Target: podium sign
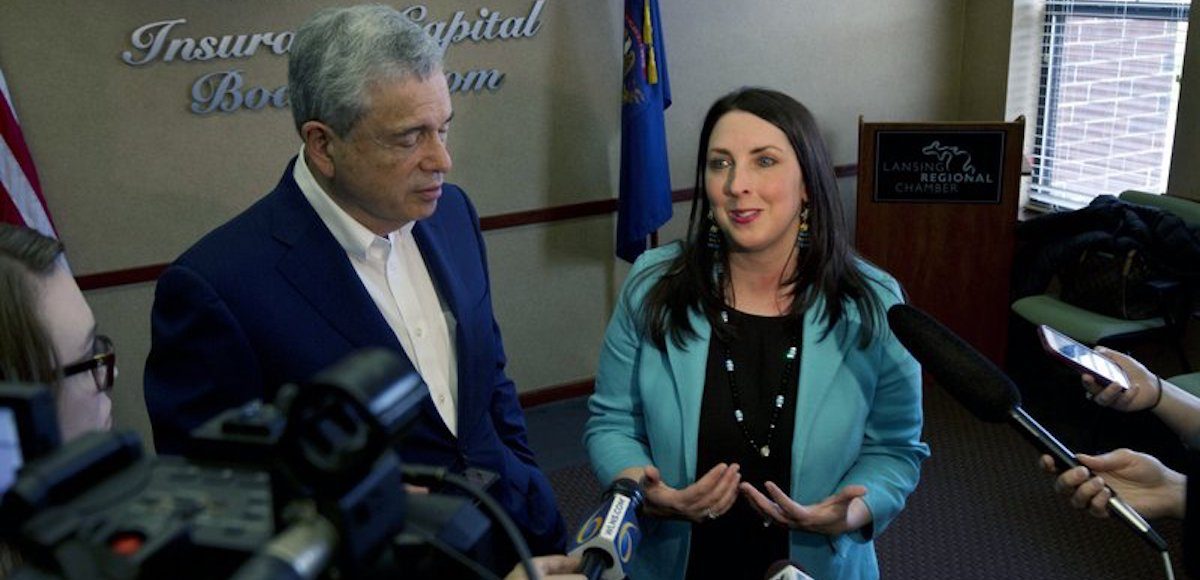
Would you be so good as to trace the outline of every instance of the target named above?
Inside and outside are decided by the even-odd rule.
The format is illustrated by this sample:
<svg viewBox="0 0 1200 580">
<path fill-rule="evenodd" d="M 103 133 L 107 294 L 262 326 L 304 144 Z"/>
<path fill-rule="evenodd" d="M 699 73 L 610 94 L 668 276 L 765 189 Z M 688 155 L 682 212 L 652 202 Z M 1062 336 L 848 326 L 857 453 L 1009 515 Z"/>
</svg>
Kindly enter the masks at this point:
<svg viewBox="0 0 1200 580">
<path fill-rule="evenodd" d="M 1000 203 L 1002 198 L 1001 177 L 1006 134 L 1002 131 L 917 131 L 880 129 L 875 135 L 875 169 L 874 202 L 889 202 Z"/>
<path fill-rule="evenodd" d="M 1011 123 L 867 123 L 860 121 L 859 164 L 855 248 L 867 259 L 894 275 L 904 286 L 911 304 L 928 312 L 997 363 L 1002 364 L 1007 344 L 1010 279 L 1019 193 L 1023 118 Z"/>
</svg>

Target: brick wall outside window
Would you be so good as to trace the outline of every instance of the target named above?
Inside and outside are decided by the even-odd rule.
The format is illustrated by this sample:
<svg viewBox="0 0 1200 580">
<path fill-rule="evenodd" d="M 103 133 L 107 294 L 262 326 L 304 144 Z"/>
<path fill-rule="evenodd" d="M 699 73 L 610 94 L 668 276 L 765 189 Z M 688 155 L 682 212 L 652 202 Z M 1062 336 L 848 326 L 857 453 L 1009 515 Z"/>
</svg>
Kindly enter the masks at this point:
<svg viewBox="0 0 1200 580">
<path fill-rule="evenodd" d="M 1093 196 L 1135 189 L 1161 193 L 1166 187 L 1177 101 L 1177 76 L 1181 67 L 1186 21 L 1148 20 L 1121 17 L 1068 15 L 1046 29 L 1060 36 L 1048 39 L 1044 46 L 1042 108 L 1039 112 L 1032 190 L 1034 200 L 1067 207 L 1085 206 Z"/>
</svg>

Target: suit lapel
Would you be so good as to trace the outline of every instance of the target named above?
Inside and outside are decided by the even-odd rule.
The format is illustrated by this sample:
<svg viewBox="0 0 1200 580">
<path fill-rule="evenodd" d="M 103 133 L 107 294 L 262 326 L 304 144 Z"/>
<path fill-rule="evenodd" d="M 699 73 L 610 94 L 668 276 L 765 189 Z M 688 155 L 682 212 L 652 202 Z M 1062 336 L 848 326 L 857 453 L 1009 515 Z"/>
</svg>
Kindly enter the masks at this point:
<svg viewBox="0 0 1200 580">
<path fill-rule="evenodd" d="M 694 481 L 696 477 L 698 434 L 702 397 L 705 384 L 707 358 L 711 334 L 711 326 L 706 318 L 695 309 L 689 309 L 689 318 L 696 335 L 681 347 L 668 338 L 667 343 L 667 355 L 674 378 L 673 383 L 679 403 L 683 441 L 681 445 L 683 451 L 686 481 Z"/>
<path fill-rule="evenodd" d="M 440 296 L 445 300 L 457 320 L 461 319 L 463 305 L 462 300 L 464 292 L 463 283 L 449 260 L 449 249 L 445 247 L 445 236 L 441 224 L 431 219 L 416 222 L 413 231 L 414 238 Z M 462 331 L 460 324 L 456 334 Z M 467 231 L 462 235 L 470 235 Z"/>
<path fill-rule="evenodd" d="M 293 159 L 275 192 L 277 201 L 271 224 L 273 237 L 289 248 L 277 265 L 278 271 L 313 306 L 314 310 L 356 349 L 372 346 L 385 347 L 398 355 L 407 372 L 415 372 L 415 367 L 404 351 L 399 341 L 365 288 L 343 249 L 308 202 L 292 177 L 293 167 L 297 160 Z M 431 399 L 427 397 L 421 407 L 427 423 L 442 436 L 448 439 L 450 434 Z"/>
<path fill-rule="evenodd" d="M 306 200 L 291 176 L 293 167 L 290 163 L 287 171 L 273 195 L 277 197 L 271 225 L 272 235 L 288 248 L 276 267 L 282 276 L 313 306 L 314 310 L 355 347 L 384 346 L 403 354 L 398 341 L 364 287 L 345 253 Z"/>
<path fill-rule="evenodd" d="M 834 387 L 835 376 L 841 367 L 846 353 L 855 346 L 854 341 L 857 335 L 847 330 L 857 327 L 858 313 L 852 308 L 844 312 L 844 319 L 823 339 L 825 327 L 820 315 L 825 310 L 825 298 L 819 297 L 805 314 L 803 344 L 800 377 L 797 393 L 796 427 L 793 436 L 792 461 L 792 474 L 793 488 L 800 482 L 799 475 L 819 414 L 831 412 L 823 403 Z"/>
<path fill-rule="evenodd" d="M 476 343 L 481 339 L 475 334 L 481 330 L 470 324 L 464 324 L 464 317 L 468 315 L 463 302 L 464 284 L 457 268 L 453 267 L 451 253 L 442 227 L 435 217 L 417 222 L 413 230 L 413 235 L 423 260 L 441 300 L 445 302 L 454 318 L 454 339 L 458 389 L 456 410 L 459 438 L 473 426 L 478 423 L 480 415 L 487 412 L 486 402 L 481 406 L 473 395 L 490 395 L 491 389 L 464 388 L 464 385 L 479 385 L 491 378 L 477 377 L 473 374 L 480 366 L 473 364 L 472 354 L 478 350 Z M 430 401 L 429 406 L 438 422 L 444 429 L 444 423 Z M 469 231 L 461 234 L 469 236 Z"/>
</svg>

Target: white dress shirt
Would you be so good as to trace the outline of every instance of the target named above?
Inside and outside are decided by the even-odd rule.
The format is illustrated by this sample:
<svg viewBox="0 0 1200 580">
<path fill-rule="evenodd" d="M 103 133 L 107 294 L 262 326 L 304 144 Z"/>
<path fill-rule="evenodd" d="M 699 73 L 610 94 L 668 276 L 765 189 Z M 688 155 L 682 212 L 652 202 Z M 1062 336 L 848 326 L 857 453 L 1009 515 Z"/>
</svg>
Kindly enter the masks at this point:
<svg viewBox="0 0 1200 580">
<path fill-rule="evenodd" d="M 412 233 L 415 222 L 411 222 L 383 237 L 373 233 L 338 206 L 320 186 L 305 163 L 305 151 L 302 147 L 293 172 L 293 177 L 307 200 L 344 250 L 367 291 L 399 341 L 405 353 L 427 385 L 436 408 L 451 433 L 457 435 L 457 371 L 454 330 L 456 325 L 453 315 L 439 296 Z"/>
</svg>

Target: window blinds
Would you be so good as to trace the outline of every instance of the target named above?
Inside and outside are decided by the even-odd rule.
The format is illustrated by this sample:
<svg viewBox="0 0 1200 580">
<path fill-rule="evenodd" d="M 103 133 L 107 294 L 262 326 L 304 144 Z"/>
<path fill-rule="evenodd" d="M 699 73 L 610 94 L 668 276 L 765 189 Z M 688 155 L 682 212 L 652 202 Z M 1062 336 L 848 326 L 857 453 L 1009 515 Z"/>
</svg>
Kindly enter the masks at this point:
<svg viewBox="0 0 1200 580">
<path fill-rule="evenodd" d="M 1165 190 L 1172 146 L 1190 4 L 1189 0 L 1134 1 L 1130 0 L 1046 0 L 1042 21 L 1036 125 L 1033 132 L 1033 171 L 1030 188 L 1031 206 L 1072 209 L 1084 206 L 1095 196 L 1135 189 L 1156 192 Z"/>
</svg>

